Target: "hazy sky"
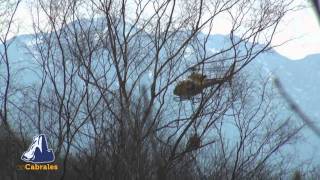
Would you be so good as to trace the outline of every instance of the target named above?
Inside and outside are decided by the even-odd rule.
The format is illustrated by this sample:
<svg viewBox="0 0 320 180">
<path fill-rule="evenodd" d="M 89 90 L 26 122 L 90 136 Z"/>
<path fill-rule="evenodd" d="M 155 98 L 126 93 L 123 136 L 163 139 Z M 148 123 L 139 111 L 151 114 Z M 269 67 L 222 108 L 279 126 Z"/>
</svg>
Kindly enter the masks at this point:
<svg viewBox="0 0 320 180">
<path fill-rule="evenodd" d="M 291 40 L 285 44 L 281 46 L 276 48 L 276 51 L 283 55 L 292 59 L 300 59 L 310 54 L 320 53 L 320 24 L 312 8 L 309 7 L 298 11 L 292 12 L 289 14 L 287 16 L 279 26 L 278 32 L 275 36 L 274 40 L 273 45 L 277 45 L 284 42 Z M 19 32 L 20 34 L 33 33 L 30 29 L 32 24 L 32 20 L 28 6 L 25 4 L 21 5 L 17 15 L 17 19 L 20 25 Z M 298 3 L 302 3 L 306 2 L 306 0 L 297 0 Z M 217 32 L 223 34 L 223 27 Z"/>
<path fill-rule="evenodd" d="M 320 24 L 317 18 L 317 16 L 309 4 L 309 8 L 290 13 L 283 21 L 279 28 L 280 32 L 275 38 L 275 43 L 291 39 L 294 39 L 283 46 L 275 49 L 280 53 L 284 55 L 293 59 L 299 59 L 309 54 L 320 53 Z"/>
</svg>

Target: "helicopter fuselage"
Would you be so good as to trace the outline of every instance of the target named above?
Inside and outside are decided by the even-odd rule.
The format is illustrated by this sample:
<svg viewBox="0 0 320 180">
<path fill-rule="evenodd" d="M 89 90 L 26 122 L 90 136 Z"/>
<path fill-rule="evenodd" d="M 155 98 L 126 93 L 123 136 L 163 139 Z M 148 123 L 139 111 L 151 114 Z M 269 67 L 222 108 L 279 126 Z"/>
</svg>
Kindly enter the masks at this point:
<svg viewBox="0 0 320 180">
<path fill-rule="evenodd" d="M 191 98 L 197 95 L 202 93 L 204 89 L 217 84 L 222 83 L 226 80 L 224 79 L 217 78 L 215 79 L 204 79 L 200 81 L 197 81 L 190 79 L 183 80 L 178 83 L 175 88 L 173 93 L 178 96 L 182 98 L 187 99 Z"/>
</svg>

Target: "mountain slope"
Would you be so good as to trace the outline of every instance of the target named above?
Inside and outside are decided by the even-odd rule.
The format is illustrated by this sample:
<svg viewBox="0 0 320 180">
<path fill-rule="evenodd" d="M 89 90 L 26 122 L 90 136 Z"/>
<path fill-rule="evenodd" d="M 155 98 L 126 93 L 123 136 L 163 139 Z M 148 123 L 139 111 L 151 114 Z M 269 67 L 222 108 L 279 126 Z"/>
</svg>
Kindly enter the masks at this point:
<svg viewBox="0 0 320 180">
<path fill-rule="evenodd" d="M 310 118 L 314 120 L 316 124 L 320 125 L 320 123 L 316 123 L 320 117 L 320 80 L 320 54 L 310 55 L 301 60 L 293 61 L 281 55 L 274 51 L 262 54 L 249 64 L 248 68 L 248 72 L 253 76 L 260 74 L 267 76 L 273 75 L 279 78 L 288 93 Z M 12 44 L 9 50 L 9 55 L 12 60 L 12 64 L 13 71 L 19 71 L 15 76 L 15 80 L 19 80 L 19 83 L 25 84 L 29 84 L 38 80 L 38 76 L 34 70 L 37 63 L 32 60 L 32 57 L 26 48 L 34 43 L 33 35 L 21 35 L 23 36 L 18 36 Z M 208 46 L 213 51 L 219 51 L 220 49 L 228 44 L 228 37 L 220 35 L 212 35 L 209 39 Z M 303 129 L 304 136 L 308 137 L 308 141 L 304 142 L 308 146 L 317 148 L 319 140 L 314 134 L 307 129 Z M 306 156 L 312 154 L 314 148 L 304 148 L 307 146 L 300 146 L 299 152 Z M 320 159 L 319 154 L 316 158 Z M 2 70 L 0 66 L 0 73 Z"/>
</svg>

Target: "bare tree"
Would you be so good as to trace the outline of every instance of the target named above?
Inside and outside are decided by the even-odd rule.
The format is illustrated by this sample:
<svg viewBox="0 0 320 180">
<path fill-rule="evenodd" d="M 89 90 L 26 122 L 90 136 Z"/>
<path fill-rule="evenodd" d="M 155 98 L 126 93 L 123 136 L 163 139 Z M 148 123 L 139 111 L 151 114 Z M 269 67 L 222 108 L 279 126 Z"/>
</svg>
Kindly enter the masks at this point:
<svg viewBox="0 0 320 180">
<path fill-rule="evenodd" d="M 10 91 L 12 87 L 10 83 L 11 83 L 12 79 L 11 78 L 11 69 L 10 65 L 12 60 L 9 59 L 8 52 L 9 47 L 12 42 L 13 41 L 8 39 L 12 36 L 14 32 L 13 28 L 14 24 L 14 17 L 21 1 L 20 0 L 8 1 L 2 0 L 4 1 L 0 1 L 1 10 L 0 15 L 1 17 L 0 22 L 1 26 L 0 33 L 1 51 L 0 62 L 2 67 L 0 67 L 1 73 L 0 77 L 1 87 L 0 96 L 1 104 L 0 118 L 5 127 L 9 127 L 8 119 L 9 107 L 9 97 L 14 93 L 10 92 Z M 4 82 L 4 84 L 1 83 Z"/>
</svg>

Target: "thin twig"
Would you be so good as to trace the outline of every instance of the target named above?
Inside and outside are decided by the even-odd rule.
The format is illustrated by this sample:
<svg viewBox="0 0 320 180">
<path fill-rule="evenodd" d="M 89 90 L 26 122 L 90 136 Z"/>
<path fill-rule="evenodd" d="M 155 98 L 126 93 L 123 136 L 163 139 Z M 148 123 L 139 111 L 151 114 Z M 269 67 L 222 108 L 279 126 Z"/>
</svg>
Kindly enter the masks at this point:
<svg viewBox="0 0 320 180">
<path fill-rule="evenodd" d="M 288 103 L 290 107 L 311 130 L 320 138 L 320 128 L 314 125 L 314 121 L 311 120 L 301 109 L 293 100 L 289 95 L 284 89 L 283 86 L 278 78 L 275 78 L 274 81 L 275 84 L 280 93 L 287 103 Z"/>
</svg>

